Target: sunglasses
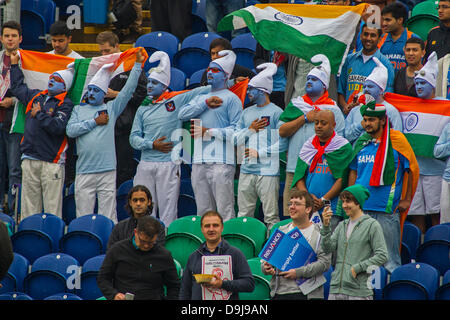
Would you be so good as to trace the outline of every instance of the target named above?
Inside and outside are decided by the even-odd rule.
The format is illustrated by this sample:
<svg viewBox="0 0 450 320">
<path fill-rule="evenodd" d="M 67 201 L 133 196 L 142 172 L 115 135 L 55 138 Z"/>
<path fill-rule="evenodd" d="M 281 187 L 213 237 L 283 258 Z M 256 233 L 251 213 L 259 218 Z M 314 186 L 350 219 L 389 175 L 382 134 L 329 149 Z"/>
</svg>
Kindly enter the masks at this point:
<svg viewBox="0 0 450 320">
<path fill-rule="evenodd" d="M 56 75 L 51 75 L 49 78 L 50 81 L 52 79 L 57 82 L 64 83 L 64 81 L 60 76 Z"/>
<path fill-rule="evenodd" d="M 222 70 L 216 67 L 208 67 L 207 70 L 207 72 L 217 73 L 221 72 Z"/>
</svg>

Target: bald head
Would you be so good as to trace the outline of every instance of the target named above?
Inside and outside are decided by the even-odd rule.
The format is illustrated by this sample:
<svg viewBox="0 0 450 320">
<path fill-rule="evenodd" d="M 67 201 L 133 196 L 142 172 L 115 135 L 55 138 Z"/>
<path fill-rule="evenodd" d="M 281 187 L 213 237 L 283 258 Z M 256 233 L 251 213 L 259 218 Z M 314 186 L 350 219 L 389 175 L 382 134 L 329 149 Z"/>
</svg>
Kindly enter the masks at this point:
<svg viewBox="0 0 450 320">
<path fill-rule="evenodd" d="M 326 142 L 333 134 L 336 125 L 334 113 L 330 110 L 322 110 L 317 113 L 317 115 L 315 121 L 315 132 L 321 142 Z"/>
</svg>

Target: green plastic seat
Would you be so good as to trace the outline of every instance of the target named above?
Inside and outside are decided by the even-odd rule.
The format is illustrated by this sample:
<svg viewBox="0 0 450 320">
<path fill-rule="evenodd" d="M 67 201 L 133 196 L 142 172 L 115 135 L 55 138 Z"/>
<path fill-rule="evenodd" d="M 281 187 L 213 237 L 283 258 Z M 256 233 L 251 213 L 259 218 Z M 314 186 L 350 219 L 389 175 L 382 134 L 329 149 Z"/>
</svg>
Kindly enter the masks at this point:
<svg viewBox="0 0 450 320">
<path fill-rule="evenodd" d="M 251 270 L 252 274 L 255 275 L 262 277 L 265 279 L 270 282 L 273 276 L 264 274 L 261 269 L 261 260 L 259 257 L 255 257 L 255 258 L 248 259 L 247 261 Z"/>
<path fill-rule="evenodd" d="M 432 15 L 438 17 L 438 15 L 437 4 L 433 1 L 424 1 L 415 5 L 411 12 L 411 17 L 417 16 L 420 15 Z"/>
<path fill-rule="evenodd" d="M 262 277 L 257 275 L 253 275 L 255 282 L 255 287 L 253 292 L 240 292 L 239 295 L 240 300 L 266 300 L 270 299 L 270 286 L 269 281 Z"/>
<path fill-rule="evenodd" d="M 289 219 L 285 219 L 280 221 L 274 225 L 272 227 L 270 230 L 270 234 L 272 234 L 275 230 L 281 226 L 285 225 L 293 221 L 292 220 L 291 218 L 287 218 Z"/>
<path fill-rule="evenodd" d="M 167 231 L 167 235 L 175 233 L 189 233 L 195 235 L 203 241 L 205 241 L 204 236 L 201 231 L 201 217 L 196 215 L 187 216 L 181 217 L 173 221 L 169 226 Z"/>
<path fill-rule="evenodd" d="M 422 14 L 414 16 L 407 20 L 406 25 L 408 30 L 418 35 L 422 40 L 426 41 L 429 31 L 433 28 L 439 25 L 439 18 L 433 15 L 429 14 Z"/>
<path fill-rule="evenodd" d="M 266 225 L 257 218 L 249 217 L 237 217 L 224 222 L 224 226 L 223 235 L 230 234 L 240 234 L 246 236 L 254 241 L 255 245 L 256 255 L 260 252 L 266 240 L 267 233 L 267 229 Z"/>
<path fill-rule="evenodd" d="M 198 249 L 203 242 L 200 238 L 193 234 L 179 232 L 181 233 L 173 233 L 166 236 L 165 244 L 165 248 L 170 251 L 174 260 L 178 261 L 182 269 L 184 269 L 186 265 L 187 261 L 189 257 L 194 251 Z"/>
<path fill-rule="evenodd" d="M 247 259 L 248 259 L 256 257 L 259 252 L 260 251 L 256 252 L 255 243 L 251 238 L 245 235 L 236 233 L 231 233 L 227 234 L 222 234 L 222 237 L 231 245 L 238 248 L 242 251 L 246 258 Z"/>
</svg>

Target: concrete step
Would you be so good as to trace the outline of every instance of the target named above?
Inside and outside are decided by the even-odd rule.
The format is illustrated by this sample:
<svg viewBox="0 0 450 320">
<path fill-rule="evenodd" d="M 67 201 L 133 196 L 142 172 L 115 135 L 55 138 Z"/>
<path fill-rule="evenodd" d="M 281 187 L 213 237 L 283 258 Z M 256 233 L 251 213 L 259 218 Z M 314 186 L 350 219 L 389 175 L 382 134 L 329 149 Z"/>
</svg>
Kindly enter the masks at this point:
<svg viewBox="0 0 450 320">
<path fill-rule="evenodd" d="M 100 33 L 101 32 L 110 30 L 110 32 L 113 28 L 112 27 L 104 26 L 86 26 L 83 28 L 84 34 L 89 35 L 94 34 L 96 35 Z M 151 32 L 151 27 L 145 27 L 144 25 L 143 29 L 143 33 L 146 34 Z"/>
</svg>

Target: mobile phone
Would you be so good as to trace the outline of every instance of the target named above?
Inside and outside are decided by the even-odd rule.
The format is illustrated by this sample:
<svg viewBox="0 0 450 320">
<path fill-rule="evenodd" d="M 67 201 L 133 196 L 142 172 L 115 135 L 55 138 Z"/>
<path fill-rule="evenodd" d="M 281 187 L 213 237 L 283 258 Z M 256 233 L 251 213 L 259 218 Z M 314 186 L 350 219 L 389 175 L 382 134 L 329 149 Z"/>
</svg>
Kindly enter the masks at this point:
<svg viewBox="0 0 450 320">
<path fill-rule="evenodd" d="M 105 109 L 103 110 L 98 111 L 98 113 L 99 115 L 104 114 L 108 115 L 108 111 Z"/>
<path fill-rule="evenodd" d="M 323 201 L 324 207 L 328 207 L 326 206 L 330 207 L 331 205 L 331 201 L 329 200 L 324 199 Z"/>
<path fill-rule="evenodd" d="M 125 296 L 125 300 L 134 300 L 134 294 L 130 293 L 126 293 Z"/>
</svg>

